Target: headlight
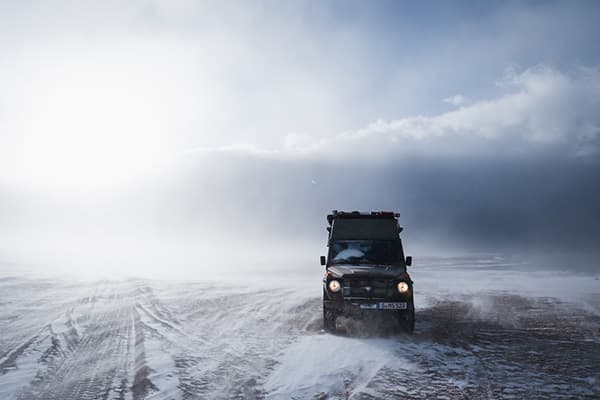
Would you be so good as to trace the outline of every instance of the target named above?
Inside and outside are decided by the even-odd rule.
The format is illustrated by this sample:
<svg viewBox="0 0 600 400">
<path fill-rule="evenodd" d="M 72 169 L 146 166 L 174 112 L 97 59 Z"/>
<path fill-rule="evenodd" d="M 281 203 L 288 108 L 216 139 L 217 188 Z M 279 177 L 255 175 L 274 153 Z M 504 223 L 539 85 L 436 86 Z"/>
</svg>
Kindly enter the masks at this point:
<svg viewBox="0 0 600 400">
<path fill-rule="evenodd" d="M 341 289 L 341 285 L 339 281 L 335 280 L 331 280 L 328 285 L 330 291 L 335 293 L 339 291 Z"/>
<path fill-rule="evenodd" d="M 400 282 L 397 284 L 397 288 L 400 293 L 406 293 L 409 289 L 409 285 L 405 282 Z"/>
</svg>

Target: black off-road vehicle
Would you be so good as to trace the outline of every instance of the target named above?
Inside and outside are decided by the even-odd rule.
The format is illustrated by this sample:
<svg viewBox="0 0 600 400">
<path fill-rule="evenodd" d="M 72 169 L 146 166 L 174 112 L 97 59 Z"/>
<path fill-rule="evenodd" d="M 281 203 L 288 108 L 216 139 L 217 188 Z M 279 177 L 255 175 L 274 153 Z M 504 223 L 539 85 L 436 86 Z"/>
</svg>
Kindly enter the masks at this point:
<svg viewBox="0 0 600 400">
<path fill-rule="evenodd" d="M 336 317 L 341 316 L 363 318 L 382 318 L 391 320 L 400 328 L 409 333 L 414 330 L 415 317 L 413 295 L 413 282 L 405 269 L 412 264 L 412 256 L 405 257 L 399 233 L 404 229 L 398 225 L 399 214 L 392 212 L 345 212 L 335 210 L 327 216 L 328 225 L 328 257 L 321 256 L 321 264 L 326 266 L 326 272 L 323 281 L 323 313 L 325 330 L 332 333 L 336 331 Z"/>
</svg>

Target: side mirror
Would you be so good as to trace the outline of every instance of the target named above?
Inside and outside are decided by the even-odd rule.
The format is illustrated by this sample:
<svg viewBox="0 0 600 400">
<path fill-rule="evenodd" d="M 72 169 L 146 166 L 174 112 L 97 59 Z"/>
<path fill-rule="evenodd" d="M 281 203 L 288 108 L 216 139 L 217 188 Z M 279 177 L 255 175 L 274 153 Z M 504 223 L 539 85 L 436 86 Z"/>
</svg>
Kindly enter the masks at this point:
<svg viewBox="0 0 600 400">
<path fill-rule="evenodd" d="M 412 256 L 407 256 L 405 262 L 406 266 L 411 266 L 412 264 Z"/>
<path fill-rule="evenodd" d="M 320 256 L 320 264 L 323 266 L 327 265 L 326 264 L 326 257 L 324 256 Z"/>
</svg>

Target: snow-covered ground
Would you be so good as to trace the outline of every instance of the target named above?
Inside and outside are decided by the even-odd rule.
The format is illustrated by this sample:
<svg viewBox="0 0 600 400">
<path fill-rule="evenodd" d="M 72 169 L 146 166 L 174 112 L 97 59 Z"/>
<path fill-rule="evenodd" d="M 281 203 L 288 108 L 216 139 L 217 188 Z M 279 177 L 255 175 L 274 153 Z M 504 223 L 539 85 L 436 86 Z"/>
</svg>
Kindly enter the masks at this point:
<svg viewBox="0 0 600 400">
<path fill-rule="evenodd" d="M 287 274 L 203 281 L 165 281 L 138 279 L 93 282 L 10 276 L 0 277 L 0 399 L 273 399 L 338 398 L 342 399 L 419 398 L 514 398 L 518 399 L 577 398 L 600 398 L 600 280 L 593 276 L 540 271 L 493 257 L 420 259 L 410 271 L 416 283 L 417 322 L 415 334 L 408 337 L 350 321 L 339 336 L 322 332 L 320 269 L 311 265 L 308 275 Z"/>
</svg>

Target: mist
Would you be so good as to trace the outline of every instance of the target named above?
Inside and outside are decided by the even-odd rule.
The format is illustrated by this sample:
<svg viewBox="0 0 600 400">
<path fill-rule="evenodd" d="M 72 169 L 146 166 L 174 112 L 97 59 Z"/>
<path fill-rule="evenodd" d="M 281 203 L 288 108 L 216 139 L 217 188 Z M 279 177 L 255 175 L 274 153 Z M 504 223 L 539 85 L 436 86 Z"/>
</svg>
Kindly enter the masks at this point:
<svg viewBox="0 0 600 400">
<path fill-rule="evenodd" d="M 53 178 L 41 181 L 18 179 L 21 169 L 4 177 L 0 207 L 3 262 L 13 270 L 26 269 L 47 273 L 75 272 L 82 275 L 201 276 L 215 272 L 280 270 L 299 271 L 312 267 L 325 245 L 324 217 L 333 209 L 400 211 L 407 247 L 415 256 L 491 254 L 531 261 L 531 268 L 550 268 L 592 273 L 597 271 L 599 229 L 594 222 L 599 215 L 598 169 L 600 149 L 597 109 L 600 105 L 600 73 L 597 68 L 581 68 L 567 73 L 544 65 L 504 75 L 495 97 L 453 105 L 453 109 L 434 115 L 377 121 L 359 129 L 319 138 L 306 134 L 288 133 L 279 146 L 267 147 L 256 144 L 193 147 L 171 155 L 138 175 L 121 164 L 127 175 L 111 179 L 117 171 L 110 152 L 72 147 L 24 171 L 50 171 Z M 146 158 L 135 158 L 143 149 L 126 149 L 132 162 L 145 163 Z M 64 155 L 70 162 L 53 171 L 53 160 Z M 453 103 L 466 101 L 460 96 Z"/>
<path fill-rule="evenodd" d="M 3 252 L 18 263 L 41 263 L 50 261 L 80 269 L 84 266 L 110 272 L 110 263 L 117 263 L 121 273 L 154 275 L 168 264 L 168 275 L 201 276 L 212 271 L 316 270 L 318 255 L 324 254 L 326 241 L 325 217 L 332 209 L 355 210 L 395 210 L 400 212 L 406 248 L 414 257 L 487 253 L 529 260 L 543 258 L 543 267 L 536 263 L 531 267 L 597 272 L 597 245 L 600 231 L 595 221 L 600 217 L 597 205 L 600 200 L 597 165 L 565 156 L 558 150 L 542 156 L 500 156 L 426 157 L 408 154 L 385 163 L 364 164 L 358 151 L 346 160 L 328 160 L 321 156 L 291 159 L 243 153 L 191 154 L 185 162 L 173 167 L 168 174 L 130 186 L 119 193 L 103 197 L 74 197 L 68 194 L 52 196 L 23 192 L 18 196 L 4 196 L 3 219 L 12 229 L 4 234 Z"/>
</svg>

